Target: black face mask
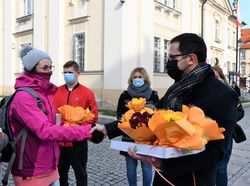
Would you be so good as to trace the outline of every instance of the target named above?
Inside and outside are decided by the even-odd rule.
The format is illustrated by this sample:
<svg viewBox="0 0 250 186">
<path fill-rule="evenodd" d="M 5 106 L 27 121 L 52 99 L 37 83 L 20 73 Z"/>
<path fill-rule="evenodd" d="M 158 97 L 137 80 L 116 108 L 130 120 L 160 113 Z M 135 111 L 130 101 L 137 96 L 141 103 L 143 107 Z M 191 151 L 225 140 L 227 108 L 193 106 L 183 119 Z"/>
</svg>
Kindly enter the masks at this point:
<svg viewBox="0 0 250 186">
<path fill-rule="evenodd" d="M 166 68 L 167 68 L 167 72 L 170 77 L 176 81 L 179 81 L 181 78 L 183 74 L 183 70 L 182 72 L 178 67 L 178 62 L 180 62 L 176 59 L 172 59 L 174 60 L 168 60 Z"/>
</svg>

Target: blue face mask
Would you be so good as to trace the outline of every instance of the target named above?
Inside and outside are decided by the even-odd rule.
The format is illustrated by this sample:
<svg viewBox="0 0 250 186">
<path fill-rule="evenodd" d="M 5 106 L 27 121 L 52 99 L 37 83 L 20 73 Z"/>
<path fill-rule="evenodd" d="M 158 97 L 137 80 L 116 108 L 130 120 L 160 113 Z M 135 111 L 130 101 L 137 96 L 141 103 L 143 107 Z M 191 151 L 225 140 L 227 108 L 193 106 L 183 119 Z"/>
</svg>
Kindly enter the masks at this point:
<svg viewBox="0 0 250 186">
<path fill-rule="evenodd" d="M 72 73 L 64 73 L 64 79 L 67 84 L 70 84 L 75 82 L 76 80 L 76 78 L 74 74 Z"/>
<path fill-rule="evenodd" d="M 135 80 L 134 78 L 132 82 L 135 87 L 142 87 L 140 86 L 144 85 L 144 80 L 141 78 L 136 78 Z"/>
</svg>

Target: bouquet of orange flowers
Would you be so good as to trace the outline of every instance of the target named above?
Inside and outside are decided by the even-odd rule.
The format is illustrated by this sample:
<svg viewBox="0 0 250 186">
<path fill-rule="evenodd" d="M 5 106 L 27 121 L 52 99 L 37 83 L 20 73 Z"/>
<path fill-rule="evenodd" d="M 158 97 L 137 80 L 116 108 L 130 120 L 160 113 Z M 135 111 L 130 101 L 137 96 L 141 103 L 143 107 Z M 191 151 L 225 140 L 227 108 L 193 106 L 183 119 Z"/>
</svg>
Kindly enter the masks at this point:
<svg viewBox="0 0 250 186">
<path fill-rule="evenodd" d="M 225 128 L 220 128 L 216 122 L 216 121 L 206 117 L 201 108 L 195 107 L 188 108 L 187 106 L 183 105 L 183 112 L 175 112 L 171 110 L 161 110 L 155 111 L 154 115 L 149 120 L 148 126 L 154 133 L 157 138 L 154 145 L 166 147 L 173 147 L 182 149 L 193 150 L 201 150 L 207 142 L 213 140 L 224 139 L 224 135 L 221 133 L 225 131 Z"/>
<path fill-rule="evenodd" d="M 65 126 L 69 126 L 80 125 L 86 122 L 88 122 L 94 119 L 95 116 L 91 112 L 88 108 L 86 109 L 81 108 L 83 107 L 76 107 L 68 105 L 65 105 L 58 108 L 58 109 L 62 116 L 65 121 L 63 125 Z"/>
<path fill-rule="evenodd" d="M 118 126 L 121 130 L 133 139 L 134 139 L 136 143 L 144 144 L 148 144 L 149 145 L 153 144 L 155 137 L 153 133 L 148 127 L 148 122 L 149 120 L 152 116 L 154 112 L 153 110 L 147 107 L 145 107 L 146 99 L 144 98 L 134 98 L 127 105 L 129 109 L 123 116 L 122 118 L 122 122 Z"/>
</svg>

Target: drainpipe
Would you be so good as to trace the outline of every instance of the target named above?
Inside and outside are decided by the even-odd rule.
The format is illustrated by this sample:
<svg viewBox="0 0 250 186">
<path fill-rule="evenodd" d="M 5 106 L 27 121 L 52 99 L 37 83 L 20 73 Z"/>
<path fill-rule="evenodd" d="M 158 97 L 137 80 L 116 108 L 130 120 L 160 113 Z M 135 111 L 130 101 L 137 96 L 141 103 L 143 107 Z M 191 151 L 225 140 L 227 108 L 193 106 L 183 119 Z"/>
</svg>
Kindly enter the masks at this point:
<svg viewBox="0 0 250 186">
<path fill-rule="evenodd" d="M 204 6 L 207 1 L 208 0 L 200 0 L 202 1 L 201 10 L 201 36 L 203 39 L 203 28 L 204 20 L 203 22 L 204 14 Z"/>
</svg>

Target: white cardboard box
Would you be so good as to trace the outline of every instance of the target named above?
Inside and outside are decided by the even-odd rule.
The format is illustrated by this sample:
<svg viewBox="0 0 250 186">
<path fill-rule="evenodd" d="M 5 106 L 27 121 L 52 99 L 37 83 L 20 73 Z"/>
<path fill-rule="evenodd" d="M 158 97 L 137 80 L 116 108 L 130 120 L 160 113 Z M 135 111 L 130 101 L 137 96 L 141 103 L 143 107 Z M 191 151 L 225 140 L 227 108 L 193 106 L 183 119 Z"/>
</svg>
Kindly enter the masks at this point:
<svg viewBox="0 0 250 186">
<path fill-rule="evenodd" d="M 113 149 L 127 152 L 129 148 L 132 148 L 136 149 L 136 153 L 143 155 L 151 156 L 165 159 L 174 158 L 198 153 L 204 150 L 184 150 L 178 149 L 171 147 L 167 148 L 154 146 L 148 145 L 138 144 L 129 142 L 117 141 L 111 141 L 111 149 Z"/>
</svg>

